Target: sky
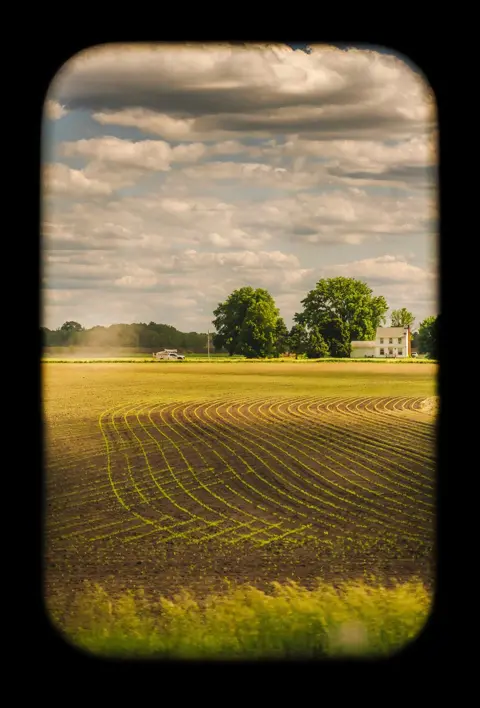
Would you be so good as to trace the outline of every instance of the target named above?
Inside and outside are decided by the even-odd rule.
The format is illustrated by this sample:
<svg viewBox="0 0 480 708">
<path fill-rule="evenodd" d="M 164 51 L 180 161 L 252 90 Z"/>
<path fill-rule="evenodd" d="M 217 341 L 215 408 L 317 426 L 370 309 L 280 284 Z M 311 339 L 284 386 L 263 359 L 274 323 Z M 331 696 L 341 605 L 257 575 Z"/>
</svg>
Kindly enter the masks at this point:
<svg viewBox="0 0 480 708">
<path fill-rule="evenodd" d="M 70 59 L 54 77 L 46 97 L 43 127 L 42 283 L 43 325 L 53 329 L 72 319 L 86 326 L 157 321 L 184 331 L 212 331 L 213 310 L 236 288 L 248 285 L 269 289 L 288 327 L 304 298 L 320 278 L 343 276 L 364 279 L 376 295 L 384 295 L 391 310 L 405 307 L 414 313 L 417 326 L 426 316 L 438 314 L 437 124 L 435 98 L 425 78 L 395 54 L 363 48 L 344 50 L 319 44 L 304 50 L 281 44 L 106 45 L 88 49 Z"/>
</svg>

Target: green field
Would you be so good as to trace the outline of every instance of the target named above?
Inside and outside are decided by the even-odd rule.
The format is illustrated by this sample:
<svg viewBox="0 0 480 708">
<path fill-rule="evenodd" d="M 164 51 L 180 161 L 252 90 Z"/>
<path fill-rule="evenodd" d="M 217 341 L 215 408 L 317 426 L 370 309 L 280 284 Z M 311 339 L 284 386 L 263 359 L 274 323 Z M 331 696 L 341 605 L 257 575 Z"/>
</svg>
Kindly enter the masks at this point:
<svg viewBox="0 0 480 708">
<path fill-rule="evenodd" d="M 436 364 L 413 362 L 408 366 L 392 366 L 392 362 L 313 362 L 309 361 L 257 362 L 163 362 L 155 366 L 111 362 L 61 365 L 50 360 L 42 366 L 45 433 L 45 600 L 51 618 L 71 640 L 98 653 L 213 656 L 330 655 L 346 650 L 339 638 L 351 625 L 361 633 L 360 652 L 389 652 L 417 633 L 428 613 L 433 576 L 434 475 Z M 175 598 L 182 590 L 194 595 Z"/>
</svg>

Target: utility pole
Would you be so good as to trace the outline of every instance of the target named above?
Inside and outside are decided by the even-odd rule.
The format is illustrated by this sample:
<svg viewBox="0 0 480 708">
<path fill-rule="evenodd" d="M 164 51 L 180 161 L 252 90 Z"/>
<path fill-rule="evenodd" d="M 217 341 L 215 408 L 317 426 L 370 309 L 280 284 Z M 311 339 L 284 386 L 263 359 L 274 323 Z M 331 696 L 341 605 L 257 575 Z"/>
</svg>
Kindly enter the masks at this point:
<svg viewBox="0 0 480 708">
<path fill-rule="evenodd" d="M 210 334 L 208 329 L 207 336 L 207 345 L 208 359 L 210 362 Z"/>
</svg>

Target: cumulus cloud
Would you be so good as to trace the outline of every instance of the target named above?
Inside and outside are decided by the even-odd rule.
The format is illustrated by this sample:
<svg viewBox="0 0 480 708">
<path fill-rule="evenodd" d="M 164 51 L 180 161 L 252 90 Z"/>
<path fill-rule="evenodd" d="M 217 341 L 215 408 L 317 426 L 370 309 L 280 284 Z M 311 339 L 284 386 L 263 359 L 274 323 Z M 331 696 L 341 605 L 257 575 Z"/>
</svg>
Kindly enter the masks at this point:
<svg viewBox="0 0 480 708">
<path fill-rule="evenodd" d="M 296 137 L 275 148 L 277 152 L 282 152 L 286 155 L 309 156 L 320 158 L 325 161 L 340 161 L 345 169 L 361 168 L 367 171 L 371 170 L 377 172 L 386 167 L 406 165 L 413 166 L 423 166 L 435 163 L 436 153 L 436 143 L 433 136 L 420 135 L 391 144 L 375 141 L 349 140 L 349 139 L 326 141 L 304 139 Z"/>
<path fill-rule="evenodd" d="M 137 142 L 108 137 L 87 139 L 62 143 L 60 147 L 61 156 L 69 158 L 85 158 L 88 162 L 83 169 L 73 169 L 62 163 L 51 164 L 46 166 L 44 177 L 47 194 L 81 197 L 86 194 L 109 195 L 119 189 L 135 184 L 141 177 L 150 172 L 165 172 L 171 169 L 171 163 L 185 163 L 197 160 L 206 151 L 202 144 L 179 145 L 173 148 L 165 142 L 148 140 Z"/>
<path fill-rule="evenodd" d="M 151 234 L 140 231 L 134 232 L 127 230 L 122 232 L 116 224 L 106 225 L 85 234 L 80 227 L 72 226 L 44 230 L 43 248 L 45 256 L 51 262 L 62 263 L 59 259 L 53 261 L 54 256 L 67 254 L 70 259 L 74 258 L 80 263 L 87 253 L 97 259 L 99 252 L 108 252 L 112 263 L 125 257 L 129 258 L 132 264 L 149 259 L 156 255 L 170 252 L 171 244 L 159 234 Z"/>
<path fill-rule="evenodd" d="M 66 196 L 104 196 L 112 193 L 112 187 L 106 182 L 93 178 L 89 178 L 83 170 L 74 169 L 60 163 L 48 165 L 44 168 L 43 182 L 47 195 L 54 193 Z"/>
<path fill-rule="evenodd" d="M 201 144 L 195 144 L 179 145 L 173 148 L 167 142 L 156 140 L 144 140 L 135 142 L 107 136 L 106 137 L 68 142 L 64 142 L 61 147 L 62 154 L 67 157 L 86 157 L 100 163 L 108 163 L 142 170 L 163 171 L 168 171 L 172 162 L 188 162 L 197 160 L 205 151 L 205 147 Z"/>
<path fill-rule="evenodd" d="M 220 161 L 216 162 L 209 162 L 201 165 L 185 168 L 176 173 L 167 183 L 171 183 L 185 178 L 198 181 L 210 180 L 222 182 L 229 180 L 238 180 L 253 185 L 294 191 L 309 187 L 320 183 L 325 175 L 325 170 L 316 170 L 309 172 L 296 172 L 283 167 L 253 162 L 240 163 L 236 162 Z"/>
<path fill-rule="evenodd" d="M 262 231 L 255 235 L 250 234 L 242 229 L 237 229 L 233 228 L 230 230 L 223 229 L 221 233 L 214 232 L 208 234 L 207 239 L 213 245 L 220 248 L 244 248 L 249 249 L 258 247 L 272 239 L 272 235 L 266 231 Z"/>
<path fill-rule="evenodd" d="M 329 47 L 314 46 L 309 54 L 294 51 L 285 45 L 243 47 L 224 45 L 148 45 L 123 48 L 120 71 L 118 45 L 107 45 L 84 51 L 69 60 L 54 82 L 51 93 L 70 108 L 89 108 L 100 123 L 133 126 L 168 138 L 197 140 L 208 134 L 210 138 L 239 132 L 280 133 L 308 132 L 325 138 L 342 137 L 349 131 L 358 136 L 378 138 L 378 131 L 392 135 L 421 130 L 434 122 L 434 104 L 432 94 L 425 81 L 398 58 L 366 49 L 346 52 Z"/>
<path fill-rule="evenodd" d="M 126 234 L 124 248 L 130 240 L 136 249 L 139 241 L 153 253 L 167 243 L 172 250 L 190 245 L 209 248 L 213 246 L 219 249 L 259 249 L 272 240 L 272 234 L 260 224 L 254 228 L 241 228 L 241 221 L 246 217 L 244 206 L 221 202 L 214 198 L 180 199 L 152 195 L 148 197 L 135 197 L 112 200 L 103 205 L 96 203 L 84 208 L 82 204 L 76 204 L 62 219 L 64 232 L 76 233 L 80 250 L 84 249 L 83 244 L 106 244 L 107 236 L 117 248 L 121 232 Z M 46 229 L 47 236 L 53 236 L 51 224 Z M 59 236 L 58 228 L 54 235 Z M 47 240 L 46 247 L 50 247 Z"/>
<path fill-rule="evenodd" d="M 249 226 L 255 225 L 282 233 L 292 241 L 296 242 L 332 244 L 348 243 L 353 245 L 377 239 L 382 236 L 407 235 L 431 229 L 431 221 L 435 215 L 435 202 L 426 197 L 409 195 L 398 198 L 386 195 L 382 196 L 372 195 L 365 190 L 355 189 L 341 190 L 337 189 L 321 194 L 304 193 L 288 199 L 266 201 L 244 222 Z"/>
<path fill-rule="evenodd" d="M 141 292 L 202 291 L 206 311 L 210 310 L 235 287 L 248 283 L 268 288 L 285 303 L 287 320 L 298 310 L 300 301 L 322 272 L 322 255 L 304 252 L 302 248 L 316 248 L 327 244 L 333 253 L 340 243 L 356 248 L 365 242 L 376 242 L 384 237 L 405 236 L 423 231 L 430 211 L 420 198 L 407 197 L 402 201 L 369 195 L 367 191 L 355 190 L 351 193 L 302 194 L 290 199 L 264 201 L 253 211 L 247 205 L 226 203 L 210 198 L 183 199 L 134 197 L 111 201 L 105 204 L 76 205 L 60 225 L 48 224 L 45 228 L 44 252 L 53 256 L 48 262 L 51 287 L 71 285 L 76 288 L 99 289 L 104 293 L 113 289 L 138 293 L 139 312 L 143 311 Z M 418 297 L 423 299 L 432 279 L 425 278 L 421 268 L 390 256 L 385 260 L 365 259 L 345 265 L 332 266 L 329 273 L 364 278 L 380 289 L 395 283 L 405 284 L 408 276 L 407 290 L 416 283 Z M 404 301 L 404 291 L 390 289 L 395 302 Z M 214 282 L 222 294 L 209 294 Z M 104 267 L 107 261 L 111 267 L 110 272 Z M 206 315 L 201 313 L 200 318 L 204 323 Z"/>
<path fill-rule="evenodd" d="M 157 269 L 174 272 L 202 269 L 213 266 L 230 267 L 233 271 L 246 270 L 250 272 L 258 269 L 273 268 L 286 269 L 299 267 L 298 258 L 292 254 L 286 254 L 279 251 L 263 252 L 255 252 L 246 250 L 233 252 L 199 252 L 194 249 L 190 249 L 156 261 Z"/>
<path fill-rule="evenodd" d="M 341 264 L 329 267 L 329 271 L 336 274 L 351 277 L 364 279 L 373 284 L 386 284 L 401 283 L 405 284 L 422 283 L 434 277 L 433 274 L 422 268 L 412 265 L 405 260 L 391 255 L 386 255 L 375 258 L 361 260 L 346 264 Z"/>
<path fill-rule="evenodd" d="M 114 125 L 126 127 L 134 127 L 148 134 L 159 135 L 169 140 L 176 140 L 189 139 L 194 135 L 193 130 L 194 119 L 184 119 L 176 118 L 163 114 L 159 114 L 151 110 L 140 108 L 127 109 L 118 111 L 100 112 L 94 112 L 92 115 L 93 119 L 102 125 Z"/>
<path fill-rule="evenodd" d="M 58 120 L 68 114 L 68 112 L 61 104 L 56 101 L 52 100 L 47 100 L 45 103 L 45 112 L 47 117 L 51 120 Z"/>
<path fill-rule="evenodd" d="M 108 136 L 65 142 L 60 145 L 61 156 L 68 158 L 81 158 L 87 161 L 83 171 L 84 177 L 96 179 L 110 186 L 110 191 L 134 184 L 148 173 L 168 173 L 166 180 L 169 189 L 188 186 L 192 181 L 199 183 L 224 183 L 236 180 L 246 185 L 294 192 L 324 186 L 377 186 L 401 188 L 433 189 L 435 182 L 435 147 L 432 139 L 416 137 L 406 141 L 397 142 L 394 146 L 381 143 L 345 140 L 328 142 L 293 139 L 281 144 L 269 141 L 264 145 L 255 147 L 243 145 L 237 141 L 226 141 L 212 144 L 186 143 L 173 146 L 162 140 L 148 140 L 134 141 Z M 263 157 L 263 161 L 254 160 L 254 155 Z"/>
<path fill-rule="evenodd" d="M 164 321 L 185 329 L 205 330 L 211 323 L 213 308 L 235 288 L 247 285 L 269 288 L 288 323 L 320 276 L 345 275 L 364 279 L 395 308 L 406 306 L 420 318 L 436 311 L 436 258 L 431 253 L 437 230 L 436 177 L 437 155 L 434 99 L 424 79 L 394 56 L 366 50 L 348 51 L 315 46 L 309 55 L 280 45 L 240 47 L 217 45 L 119 47 L 112 45 L 86 51 L 69 60 L 52 84 L 45 110 L 54 119 L 49 128 L 49 162 L 43 167 L 44 201 L 43 249 L 45 322 L 56 327 L 67 319 L 76 319 L 87 326 L 122 321 Z M 57 122 L 67 111 L 72 113 L 72 121 Z"/>
</svg>

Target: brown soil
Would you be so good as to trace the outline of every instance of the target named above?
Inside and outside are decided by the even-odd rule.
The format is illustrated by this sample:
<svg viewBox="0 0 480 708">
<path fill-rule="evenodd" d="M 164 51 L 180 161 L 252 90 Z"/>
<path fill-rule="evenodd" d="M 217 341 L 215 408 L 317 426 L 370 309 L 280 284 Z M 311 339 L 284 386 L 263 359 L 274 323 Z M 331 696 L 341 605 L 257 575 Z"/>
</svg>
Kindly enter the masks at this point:
<svg viewBox="0 0 480 708">
<path fill-rule="evenodd" d="M 100 429 L 79 440 L 75 454 L 67 454 L 59 442 L 48 451 L 45 511 L 45 590 L 48 605 L 80 588 L 85 579 L 99 582 L 112 593 L 136 587 L 170 596 L 187 587 L 201 595 L 225 588 L 225 580 L 252 583 L 264 589 L 272 581 L 294 579 L 309 587 L 319 578 L 336 583 L 373 575 L 383 582 L 419 577 L 430 585 L 433 579 L 435 456 L 435 428 L 433 416 L 421 413 L 425 398 L 340 399 L 323 401 L 313 398 L 300 400 L 254 401 L 233 404 L 224 401 L 161 405 L 148 409 L 126 410 L 103 416 Z"/>
</svg>

